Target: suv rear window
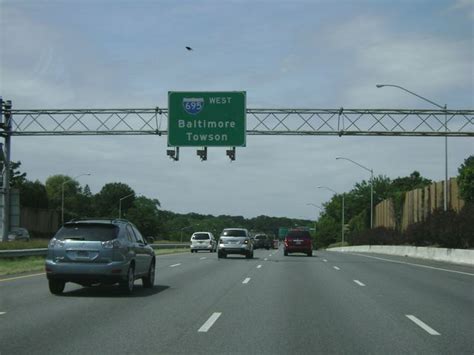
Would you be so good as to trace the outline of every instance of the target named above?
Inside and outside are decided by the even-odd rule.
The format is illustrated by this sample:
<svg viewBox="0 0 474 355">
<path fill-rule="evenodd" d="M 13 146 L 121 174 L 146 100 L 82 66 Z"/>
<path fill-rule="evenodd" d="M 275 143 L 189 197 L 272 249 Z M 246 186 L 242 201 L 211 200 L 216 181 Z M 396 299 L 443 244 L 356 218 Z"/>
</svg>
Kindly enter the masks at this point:
<svg viewBox="0 0 474 355">
<path fill-rule="evenodd" d="M 210 236 L 206 233 L 198 233 L 193 235 L 193 239 L 198 240 L 206 240 L 210 239 Z"/>
<path fill-rule="evenodd" d="M 291 239 L 310 239 L 310 233 L 307 231 L 291 231 L 287 234 L 286 238 Z"/>
<path fill-rule="evenodd" d="M 222 236 L 228 236 L 239 237 L 243 237 L 247 236 L 246 232 L 244 230 L 232 229 L 228 229 L 230 230 L 225 230 L 222 232 Z"/>
<path fill-rule="evenodd" d="M 68 239 L 73 240 L 96 241 L 106 241 L 114 239 L 117 237 L 119 228 L 117 226 L 110 224 L 88 224 L 82 223 L 80 224 L 67 224 L 64 226 L 56 233 L 55 238 L 61 240 L 66 240 Z"/>
</svg>

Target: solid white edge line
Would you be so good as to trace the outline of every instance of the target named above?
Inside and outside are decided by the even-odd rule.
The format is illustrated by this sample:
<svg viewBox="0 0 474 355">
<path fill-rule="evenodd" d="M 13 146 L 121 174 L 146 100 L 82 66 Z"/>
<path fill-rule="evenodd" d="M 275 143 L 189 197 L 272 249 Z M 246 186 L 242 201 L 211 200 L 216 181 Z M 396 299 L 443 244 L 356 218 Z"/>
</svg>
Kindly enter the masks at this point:
<svg viewBox="0 0 474 355">
<path fill-rule="evenodd" d="M 354 282 L 360 286 L 364 286 L 366 285 L 358 280 L 353 280 Z"/>
<path fill-rule="evenodd" d="M 440 335 L 440 333 L 439 333 L 435 330 L 422 321 L 416 317 L 412 315 L 405 315 L 405 316 L 416 324 L 421 328 L 431 335 Z"/>
<path fill-rule="evenodd" d="M 462 274 L 470 276 L 474 276 L 474 274 L 472 273 L 463 272 L 459 271 L 440 268 L 424 265 L 406 262 L 389 259 L 382 258 L 378 257 L 365 255 L 356 253 L 347 253 L 347 254 L 360 256 L 370 258 L 381 260 L 394 263 L 405 264 L 425 268 L 443 271 L 455 273 Z"/>
<path fill-rule="evenodd" d="M 258 265 L 257 268 L 258 269 L 262 267 L 262 265 Z"/>
<path fill-rule="evenodd" d="M 242 284 L 246 284 L 252 279 L 248 277 L 244 279 L 242 283 Z"/>
<path fill-rule="evenodd" d="M 214 312 L 204 324 L 199 328 L 198 332 L 207 332 L 222 314 L 221 312 Z"/>
<path fill-rule="evenodd" d="M 174 267 L 182 265 L 180 264 L 182 263 L 178 263 L 176 264 L 170 265 L 170 267 Z"/>
<path fill-rule="evenodd" d="M 339 270 L 340 270 L 340 268 L 336 266 L 333 266 L 334 269 Z"/>
</svg>

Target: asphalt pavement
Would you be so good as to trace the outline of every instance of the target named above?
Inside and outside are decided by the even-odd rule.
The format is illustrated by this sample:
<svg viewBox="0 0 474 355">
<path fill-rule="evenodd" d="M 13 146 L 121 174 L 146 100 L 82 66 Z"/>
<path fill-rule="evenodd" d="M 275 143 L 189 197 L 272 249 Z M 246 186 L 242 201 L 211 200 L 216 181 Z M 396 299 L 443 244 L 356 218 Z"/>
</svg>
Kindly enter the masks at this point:
<svg viewBox="0 0 474 355">
<path fill-rule="evenodd" d="M 391 256 L 316 251 L 313 257 L 295 254 L 285 257 L 281 250 L 255 250 L 255 259 L 248 260 L 240 256 L 230 256 L 226 259 L 217 259 L 216 253 L 178 254 L 157 257 L 157 271 L 154 289 L 143 289 L 139 280 L 132 296 L 123 295 L 115 286 L 84 288 L 68 283 L 63 295 L 55 296 L 49 293 L 46 276 L 42 274 L 0 277 L 0 354 L 196 354 L 423 354 L 474 354 L 474 268 Z"/>
</svg>

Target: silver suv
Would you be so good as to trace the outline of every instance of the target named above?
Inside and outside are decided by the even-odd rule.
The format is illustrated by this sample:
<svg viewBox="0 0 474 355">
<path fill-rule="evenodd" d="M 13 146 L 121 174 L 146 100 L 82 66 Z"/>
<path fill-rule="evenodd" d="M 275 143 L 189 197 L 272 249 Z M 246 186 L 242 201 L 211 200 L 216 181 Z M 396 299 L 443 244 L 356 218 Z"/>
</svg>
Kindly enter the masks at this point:
<svg viewBox="0 0 474 355">
<path fill-rule="evenodd" d="M 254 248 L 252 240 L 249 233 L 247 229 L 237 228 L 227 228 L 222 231 L 219 241 L 218 250 L 218 258 L 225 258 L 229 254 L 236 254 L 245 255 L 249 259 L 253 258 L 253 250 Z"/>
<path fill-rule="evenodd" d="M 113 284 L 118 283 L 125 293 L 129 293 L 133 291 L 135 280 L 141 278 L 143 282 L 143 287 L 152 288 L 154 284 L 155 274 L 155 254 L 153 249 L 149 246 L 135 226 L 127 220 L 119 219 L 86 219 L 82 220 L 74 220 L 64 225 L 50 241 L 45 266 L 50 292 L 57 295 L 63 292 L 66 282 L 73 282 L 85 286 L 91 286 L 97 284 Z"/>
<path fill-rule="evenodd" d="M 206 250 L 212 252 L 210 253 L 215 252 L 217 248 L 217 244 L 215 239 L 212 233 L 208 232 L 195 232 L 192 236 L 190 240 L 191 244 L 190 247 L 191 253 L 196 252 L 200 250 Z"/>
</svg>

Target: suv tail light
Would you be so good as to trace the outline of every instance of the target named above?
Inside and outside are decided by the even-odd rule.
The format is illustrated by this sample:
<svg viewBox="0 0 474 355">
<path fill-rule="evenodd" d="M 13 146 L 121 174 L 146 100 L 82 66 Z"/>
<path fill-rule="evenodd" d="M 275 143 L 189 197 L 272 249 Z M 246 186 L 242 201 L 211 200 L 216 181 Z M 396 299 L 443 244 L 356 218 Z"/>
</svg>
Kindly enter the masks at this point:
<svg viewBox="0 0 474 355">
<path fill-rule="evenodd" d="M 62 247 L 64 246 L 64 242 L 63 240 L 59 240 L 55 238 L 52 238 L 49 243 L 48 247 L 51 248 L 58 247 Z"/>
<path fill-rule="evenodd" d="M 103 248 L 113 249 L 120 248 L 121 246 L 121 244 L 119 240 L 117 239 L 112 239 L 114 240 L 104 241 L 106 242 L 101 242 Z"/>
</svg>

